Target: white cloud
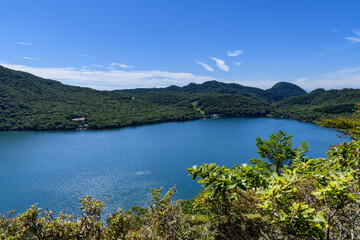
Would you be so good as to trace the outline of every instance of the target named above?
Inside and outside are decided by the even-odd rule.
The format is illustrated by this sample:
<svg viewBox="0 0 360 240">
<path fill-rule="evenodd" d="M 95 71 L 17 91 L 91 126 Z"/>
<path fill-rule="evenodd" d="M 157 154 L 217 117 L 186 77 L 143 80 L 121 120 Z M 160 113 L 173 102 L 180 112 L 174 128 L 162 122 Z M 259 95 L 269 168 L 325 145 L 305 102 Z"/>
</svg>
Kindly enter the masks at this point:
<svg viewBox="0 0 360 240">
<path fill-rule="evenodd" d="M 306 90 L 313 90 L 318 88 L 331 89 L 354 88 L 360 88 L 360 67 L 356 67 L 354 68 L 347 68 L 332 72 L 316 78 L 302 78 L 296 79 L 293 83 L 298 85 Z"/>
<path fill-rule="evenodd" d="M 244 52 L 241 50 L 236 50 L 234 51 L 227 51 L 227 54 L 226 55 L 231 57 L 235 57 L 240 55 Z"/>
<path fill-rule="evenodd" d="M 306 82 L 309 78 L 303 77 L 299 77 L 301 78 L 297 78 L 295 81 L 297 85 L 301 85 Z"/>
<path fill-rule="evenodd" d="M 86 54 L 82 54 L 83 57 L 93 58 L 93 56 Z"/>
<path fill-rule="evenodd" d="M 22 45 L 28 45 L 29 46 L 33 44 L 29 42 L 17 42 L 17 44 Z"/>
<path fill-rule="evenodd" d="M 16 70 L 24 71 L 45 78 L 58 80 L 65 84 L 68 84 L 89 87 L 101 90 L 107 90 L 122 89 L 146 87 L 165 87 L 171 85 L 183 86 L 192 82 L 197 83 L 202 83 L 206 81 L 214 80 L 214 78 L 209 76 L 200 76 L 189 73 L 158 71 L 134 71 L 130 72 L 117 70 L 110 70 L 100 71 L 87 69 L 63 68 L 38 68 L 21 65 L 7 64 L 0 64 L 5 67 Z"/>
<path fill-rule="evenodd" d="M 356 67 L 354 68 L 348 68 L 340 70 L 337 71 L 330 74 L 330 76 L 334 76 L 334 74 L 337 75 L 335 74 L 339 75 L 340 73 L 340 76 L 344 74 L 355 73 L 360 72 L 360 67 Z"/>
<path fill-rule="evenodd" d="M 135 66 L 128 65 L 117 63 L 112 63 L 109 65 L 114 67 L 117 66 L 115 67 L 128 68 L 134 68 Z"/>
<path fill-rule="evenodd" d="M 346 39 L 354 43 L 360 43 L 360 30 L 354 30 L 354 32 L 357 37 L 343 37 Z"/>
<path fill-rule="evenodd" d="M 299 86 L 307 91 L 311 91 L 319 88 L 323 88 L 327 90 L 332 89 L 336 89 L 351 88 L 360 89 L 360 65 L 359 67 L 347 68 L 325 74 L 319 77 L 300 77 L 296 79 L 290 80 L 284 80 L 290 82 Z M 263 89 L 269 89 L 278 82 L 283 80 L 276 80 L 276 81 L 265 78 L 261 80 L 245 81 L 237 81 L 236 83 L 247 86 L 257 87 Z"/>
<path fill-rule="evenodd" d="M 211 72 L 212 72 L 215 70 L 207 64 L 204 63 L 199 61 L 194 61 L 204 67 L 205 69 Z"/>
<path fill-rule="evenodd" d="M 222 71 L 228 72 L 230 69 L 231 68 L 227 65 L 226 65 L 225 61 L 214 57 L 210 57 L 211 59 L 215 61 L 219 69 L 224 70 Z"/>
<path fill-rule="evenodd" d="M 244 63 L 240 62 L 234 62 L 232 63 L 236 66 L 240 66 Z"/>
<path fill-rule="evenodd" d="M 265 79 L 256 81 L 237 81 L 236 83 L 240 84 L 244 86 L 248 86 L 260 88 L 266 90 L 264 89 L 268 89 L 275 85 L 278 82 L 276 81 L 270 80 L 266 78 Z"/>
<path fill-rule="evenodd" d="M 23 56 L 24 59 L 29 60 L 38 60 L 40 59 L 29 57 Z"/>
<path fill-rule="evenodd" d="M 336 33 L 339 33 L 339 30 L 335 29 L 331 30 Z"/>
</svg>

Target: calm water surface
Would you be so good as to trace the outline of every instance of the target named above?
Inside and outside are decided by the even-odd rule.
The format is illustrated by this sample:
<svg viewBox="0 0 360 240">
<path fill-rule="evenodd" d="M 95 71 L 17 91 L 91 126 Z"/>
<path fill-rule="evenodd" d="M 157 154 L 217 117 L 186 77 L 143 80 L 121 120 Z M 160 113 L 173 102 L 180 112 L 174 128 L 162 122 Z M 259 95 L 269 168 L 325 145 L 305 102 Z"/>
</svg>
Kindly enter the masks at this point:
<svg viewBox="0 0 360 240">
<path fill-rule="evenodd" d="M 310 143 L 310 156 L 323 158 L 329 146 L 344 140 L 338 137 L 341 133 L 309 123 L 290 120 L 281 120 L 261 118 L 236 118 L 232 119 L 214 119 L 175 123 L 168 123 L 112 130 L 52 132 L 0 132 L 0 214 L 16 208 L 20 213 L 34 203 L 43 208 L 48 208 L 57 212 L 63 209 L 76 213 L 79 206 L 77 199 L 88 194 L 106 200 L 106 213 L 114 212 L 118 207 L 129 208 L 134 205 L 147 206 L 150 194 L 149 188 L 162 186 L 166 189 L 176 185 L 178 191 L 175 198 L 189 199 L 196 195 L 200 187 L 186 172 L 186 168 L 194 165 L 213 162 L 231 167 L 235 164 L 247 163 L 250 158 L 257 157 L 255 142 L 257 136 L 267 138 L 269 134 L 281 130 L 293 135 L 296 147 L 303 140 Z"/>
</svg>

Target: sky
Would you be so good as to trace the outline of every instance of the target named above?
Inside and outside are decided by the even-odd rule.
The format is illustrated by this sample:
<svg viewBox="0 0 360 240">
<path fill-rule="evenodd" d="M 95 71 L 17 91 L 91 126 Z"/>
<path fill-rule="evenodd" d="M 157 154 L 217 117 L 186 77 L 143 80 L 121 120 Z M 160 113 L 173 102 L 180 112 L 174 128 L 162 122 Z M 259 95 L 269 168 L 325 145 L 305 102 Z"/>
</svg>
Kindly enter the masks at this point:
<svg viewBox="0 0 360 240">
<path fill-rule="evenodd" d="M 331 89 L 360 88 L 360 0 L 337 1 L 331 0 L 246 0 L 75 0 L 50 1 L 46 0 L 1 0 L 0 29 L 0 65 L 13 69 L 29 72 L 42 77 L 60 81 L 65 84 L 89 87 L 101 90 L 126 89 L 144 87 L 164 87 L 172 85 L 184 86 L 192 82 L 197 83 L 213 80 L 267 89 L 280 81 L 292 82 L 309 91 L 319 88 Z"/>
</svg>

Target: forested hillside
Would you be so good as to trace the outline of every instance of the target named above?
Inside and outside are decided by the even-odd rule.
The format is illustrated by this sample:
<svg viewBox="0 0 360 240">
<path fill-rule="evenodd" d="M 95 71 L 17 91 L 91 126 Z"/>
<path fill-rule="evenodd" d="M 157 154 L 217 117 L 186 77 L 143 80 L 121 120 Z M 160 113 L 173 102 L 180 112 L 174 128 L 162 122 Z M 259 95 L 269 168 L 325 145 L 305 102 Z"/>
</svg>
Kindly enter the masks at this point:
<svg viewBox="0 0 360 240">
<path fill-rule="evenodd" d="M 212 93 L 229 94 L 245 96 L 261 100 L 268 102 L 272 102 L 280 100 L 287 97 L 297 96 L 306 94 L 306 91 L 297 86 L 293 84 L 284 82 L 280 82 L 275 85 L 270 89 L 266 90 L 259 89 L 259 88 L 243 86 L 238 84 L 232 83 L 224 83 L 213 80 L 214 81 L 208 81 L 201 84 L 190 83 L 189 85 L 183 87 L 173 86 L 168 87 L 164 88 L 145 88 L 121 90 L 126 93 L 133 94 L 147 92 L 167 92 L 169 91 L 174 92 L 197 93 Z"/>
<path fill-rule="evenodd" d="M 268 95 L 270 95 L 273 101 L 278 101 L 282 99 L 296 96 L 305 95 L 308 93 L 297 85 L 285 82 L 280 82 L 276 84 L 271 88 L 267 90 L 266 91 Z"/>
<path fill-rule="evenodd" d="M 172 86 L 165 88 L 137 89 L 128 90 L 100 91 L 88 88 L 65 85 L 57 81 L 45 79 L 23 72 L 11 70 L 0 66 L 0 130 L 60 130 L 84 128 L 91 129 L 114 128 L 164 122 L 173 121 L 182 121 L 212 117 L 264 117 L 269 116 L 283 118 L 290 118 L 311 121 L 316 120 L 336 114 L 347 114 L 353 112 L 355 102 L 360 102 L 360 96 L 357 89 L 332 90 L 328 91 L 319 89 L 308 94 L 302 89 L 294 84 L 281 82 L 266 90 L 234 84 L 223 83 L 215 81 L 209 81 L 202 84 L 196 84 L 192 83 L 183 87 Z M 85 121 L 71 121 L 75 118 L 85 118 Z"/>
<path fill-rule="evenodd" d="M 274 110 L 272 113 L 273 117 L 290 118 L 301 120 L 310 121 L 318 120 L 322 118 L 327 118 L 331 117 L 335 115 L 344 115 L 346 116 L 354 113 L 354 109 L 355 103 L 359 102 L 360 98 L 359 89 L 353 89 L 331 90 L 326 91 L 323 89 L 316 89 L 308 94 L 290 98 L 288 98 L 273 104 Z"/>
<path fill-rule="evenodd" d="M 183 94 L 182 95 L 167 93 L 160 96 L 155 95 L 151 96 L 144 95 L 140 97 L 132 97 L 131 95 L 118 91 L 99 91 L 87 88 L 64 85 L 56 81 L 43 79 L 30 74 L 11 70 L 0 67 L 0 130 L 18 130 L 67 129 L 74 129 L 78 128 L 79 123 L 71 120 L 74 118 L 85 117 L 89 128 L 93 129 L 100 128 L 112 128 L 168 121 L 187 120 L 202 118 L 201 114 L 193 109 L 188 100 L 184 102 L 187 96 Z"/>
</svg>

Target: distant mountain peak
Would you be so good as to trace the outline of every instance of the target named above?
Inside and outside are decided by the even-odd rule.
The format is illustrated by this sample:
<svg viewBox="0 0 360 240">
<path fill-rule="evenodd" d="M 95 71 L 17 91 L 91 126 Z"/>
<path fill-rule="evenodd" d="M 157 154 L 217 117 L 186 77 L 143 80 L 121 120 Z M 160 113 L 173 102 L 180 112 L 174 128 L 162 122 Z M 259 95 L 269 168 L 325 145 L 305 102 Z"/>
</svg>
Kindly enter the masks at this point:
<svg viewBox="0 0 360 240">
<path fill-rule="evenodd" d="M 286 88 L 290 88 L 303 89 L 295 84 L 288 82 L 279 82 L 275 84 L 271 89 Z"/>
<path fill-rule="evenodd" d="M 288 82 L 279 82 L 276 84 L 271 88 L 265 91 L 268 92 L 270 94 L 272 94 L 274 98 L 274 101 L 278 101 L 285 98 L 303 95 L 308 93 L 305 90 L 298 86 L 292 83 Z"/>
</svg>

